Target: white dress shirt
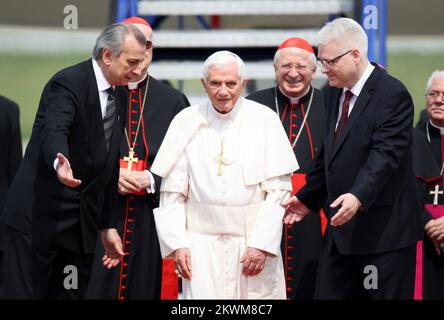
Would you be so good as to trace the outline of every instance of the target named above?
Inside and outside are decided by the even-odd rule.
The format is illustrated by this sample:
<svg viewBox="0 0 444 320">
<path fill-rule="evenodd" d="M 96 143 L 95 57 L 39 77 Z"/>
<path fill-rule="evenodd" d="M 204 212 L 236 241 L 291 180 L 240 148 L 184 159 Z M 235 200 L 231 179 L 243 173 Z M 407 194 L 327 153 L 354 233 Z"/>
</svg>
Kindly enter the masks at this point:
<svg viewBox="0 0 444 320">
<path fill-rule="evenodd" d="M 103 74 L 103 73 L 95 59 L 92 59 L 93 68 L 99 93 L 99 96 L 102 114 L 102 120 L 105 116 L 106 112 L 106 108 L 108 96 L 109 95 L 107 91 L 105 91 L 111 87 L 111 86 Z"/>
<path fill-rule="evenodd" d="M 349 103 L 349 111 L 348 115 L 349 117 L 353 109 L 354 105 L 366 82 L 370 76 L 375 67 L 374 67 L 369 61 L 366 69 L 361 77 L 351 89 L 349 88 L 343 88 L 343 92 L 342 92 L 338 107 L 339 111 L 336 124 L 336 129 L 342 114 L 342 105 L 345 98 L 345 92 L 349 90 L 353 93 L 353 95 L 350 100 Z"/>
</svg>

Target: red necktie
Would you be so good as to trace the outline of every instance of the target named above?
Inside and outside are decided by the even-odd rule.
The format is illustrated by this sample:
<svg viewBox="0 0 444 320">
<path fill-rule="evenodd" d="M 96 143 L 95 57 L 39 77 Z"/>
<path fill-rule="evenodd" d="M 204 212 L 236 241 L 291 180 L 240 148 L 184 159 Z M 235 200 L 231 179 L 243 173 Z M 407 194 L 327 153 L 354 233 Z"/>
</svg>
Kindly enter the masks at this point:
<svg viewBox="0 0 444 320">
<path fill-rule="evenodd" d="M 353 98 L 353 93 L 349 90 L 348 89 L 345 93 L 345 97 L 343 102 L 341 116 L 336 129 L 335 134 L 335 143 L 336 143 L 339 137 L 341 132 L 344 128 L 346 124 L 348 118 L 349 108 L 349 103 L 352 96 Z"/>
</svg>

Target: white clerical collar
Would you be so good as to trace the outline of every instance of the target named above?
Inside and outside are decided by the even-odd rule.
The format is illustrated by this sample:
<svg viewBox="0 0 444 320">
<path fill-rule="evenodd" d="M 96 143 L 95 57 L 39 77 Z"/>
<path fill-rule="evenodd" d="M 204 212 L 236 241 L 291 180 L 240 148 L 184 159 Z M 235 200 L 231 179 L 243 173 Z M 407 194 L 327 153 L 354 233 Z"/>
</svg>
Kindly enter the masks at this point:
<svg viewBox="0 0 444 320">
<path fill-rule="evenodd" d="M 106 78 L 103 73 L 100 67 L 95 59 L 92 59 L 92 61 L 93 69 L 96 80 L 97 86 L 98 86 L 98 90 L 99 92 L 106 91 L 109 87 L 110 89 L 111 85 Z"/>
<path fill-rule="evenodd" d="M 215 118 L 227 120 L 233 119 L 237 114 L 240 108 L 241 103 L 243 98 L 241 96 L 230 111 L 226 113 L 222 113 L 218 112 L 214 106 L 212 104 L 210 100 L 209 99 L 208 104 L 207 106 L 209 111 L 209 115 L 213 118 Z"/>
<path fill-rule="evenodd" d="M 444 127 L 440 127 L 436 125 L 430 120 L 429 121 L 430 125 L 439 130 L 440 130 L 440 134 L 443 135 L 444 135 Z"/>
<path fill-rule="evenodd" d="M 291 97 L 285 94 L 281 88 L 282 87 L 278 86 L 279 89 L 282 94 L 289 99 L 291 104 L 297 104 L 301 98 L 302 98 L 309 92 L 310 88 L 310 86 L 308 86 L 307 90 L 301 95 L 297 97 Z"/>
<path fill-rule="evenodd" d="M 137 89 L 138 85 L 146 79 L 148 75 L 148 72 L 147 72 L 144 77 L 140 80 L 135 82 L 128 82 L 128 89 L 131 90 Z"/>
<path fill-rule="evenodd" d="M 366 82 L 370 76 L 373 71 L 375 67 L 369 62 L 366 68 L 366 69 L 361 77 L 351 89 L 349 88 L 343 88 L 343 94 L 348 90 L 350 90 L 356 98 L 357 97 L 358 97 L 364 86 Z"/>
</svg>

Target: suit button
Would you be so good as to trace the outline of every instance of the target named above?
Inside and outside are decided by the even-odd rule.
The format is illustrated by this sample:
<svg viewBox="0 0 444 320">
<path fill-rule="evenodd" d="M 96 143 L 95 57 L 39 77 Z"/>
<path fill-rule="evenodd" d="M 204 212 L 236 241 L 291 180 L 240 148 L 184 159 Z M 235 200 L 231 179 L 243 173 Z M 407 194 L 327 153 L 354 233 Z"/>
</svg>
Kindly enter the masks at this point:
<svg viewBox="0 0 444 320">
<path fill-rule="evenodd" d="M 331 174 L 333 174 L 334 171 L 332 167 L 329 167 L 328 169 L 328 173 Z"/>
</svg>

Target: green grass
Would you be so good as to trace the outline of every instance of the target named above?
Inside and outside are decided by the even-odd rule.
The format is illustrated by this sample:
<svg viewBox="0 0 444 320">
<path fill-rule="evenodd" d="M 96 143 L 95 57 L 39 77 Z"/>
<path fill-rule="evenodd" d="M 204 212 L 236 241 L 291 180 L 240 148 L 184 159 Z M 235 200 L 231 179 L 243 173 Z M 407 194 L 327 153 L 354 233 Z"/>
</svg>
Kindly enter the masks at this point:
<svg viewBox="0 0 444 320">
<path fill-rule="evenodd" d="M 0 94 L 18 103 L 20 107 L 21 115 L 21 124 L 22 138 L 25 140 L 29 139 L 39 101 L 43 88 L 49 79 L 59 70 L 88 58 L 91 54 L 87 53 L 85 54 L 67 55 L 53 54 L 0 54 Z"/>
<path fill-rule="evenodd" d="M 5 96 L 15 101 L 19 104 L 21 111 L 21 123 L 22 135 L 24 140 L 29 139 L 35 114 L 43 87 L 54 73 L 63 68 L 72 65 L 88 58 L 90 53 L 80 54 L 19 54 L 0 54 L 0 94 Z M 420 110 L 424 107 L 424 94 L 426 82 L 432 71 L 439 68 L 444 68 L 444 54 L 435 53 L 431 54 L 399 53 L 388 55 L 388 69 L 390 73 L 401 80 L 408 88 L 414 100 L 416 112 L 415 119 L 415 123 Z M 190 85 L 186 85 L 184 90 L 188 91 Z"/>
<path fill-rule="evenodd" d="M 434 70 L 444 68 L 444 53 L 440 54 L 439 53 L 429 54 L 406 53 L 388 54 L 388 71 L 394 76 L 402 81 L 408 89 L 413 99 L 415 107 L 415 126 L 419 115 L 419 113 L 425 106 L 425 92 L 427 81 Z"/>
</svg>

